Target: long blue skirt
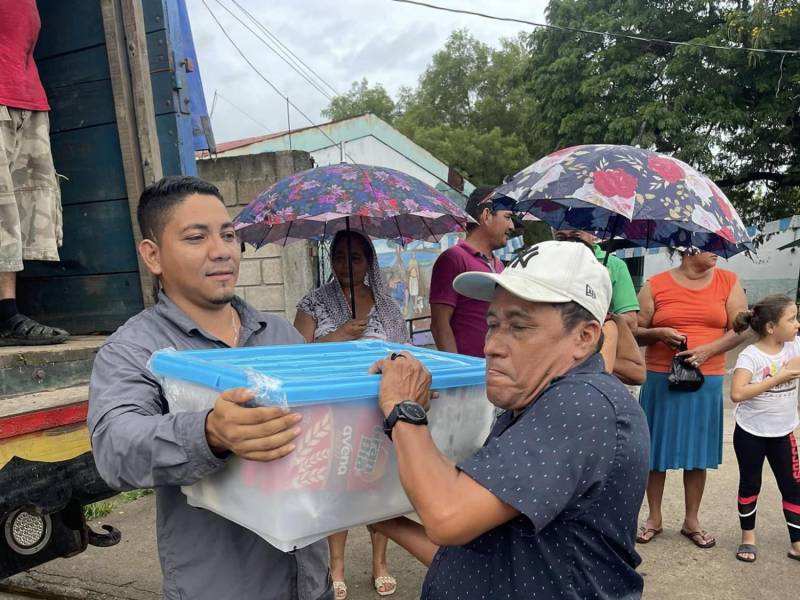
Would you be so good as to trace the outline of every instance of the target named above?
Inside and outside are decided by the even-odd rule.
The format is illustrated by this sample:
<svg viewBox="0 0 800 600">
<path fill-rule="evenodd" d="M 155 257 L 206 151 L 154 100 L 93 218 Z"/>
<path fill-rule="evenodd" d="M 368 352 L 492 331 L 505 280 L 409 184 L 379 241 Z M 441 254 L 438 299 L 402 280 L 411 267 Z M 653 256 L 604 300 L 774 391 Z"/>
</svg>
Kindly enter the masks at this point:
<svg viewBox="0 0 800 600">
<path fill-rule="evenodd" d="M 640 400 L 649 425 L 651 442 L 650 469 L 656 471 L 666 471 L 670 469 L 716 469 L 722 461 L 723 408 L 722 403 L 723 375 L 706 375 L 704 385 L 695 392 L 672 391 L 668 387 L 668 374 L 648 371 L 646 382 L 641 389 Z"/>
</svg>

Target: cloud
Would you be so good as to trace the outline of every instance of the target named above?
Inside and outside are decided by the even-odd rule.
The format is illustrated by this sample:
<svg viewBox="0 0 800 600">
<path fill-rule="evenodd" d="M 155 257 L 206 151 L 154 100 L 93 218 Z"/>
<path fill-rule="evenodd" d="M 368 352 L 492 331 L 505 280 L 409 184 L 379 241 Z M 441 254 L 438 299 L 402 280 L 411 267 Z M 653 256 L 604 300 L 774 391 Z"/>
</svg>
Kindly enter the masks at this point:
<svg viewBox="0 0 800 600">
<path fill-rule="evenodd" d="M 262 4 L 259 0 L 236 0 L 339 92 L 347 92 L 351 83 L 366 77 L 373 83 L 382 83 L 391 94 L 404 85 L 413 87 L 434 53 L 441 48 L 454 29 L 468 28 L 475 37 L 496 47 L 501 37 L 513 36 L 521 29 L 519 25 L 442 12 L 383 0 L 281 0 Z M 280 89 L 282 96 L 274 92 L 243 60 L 225 37 L 200 0 L 188 0 L 187 4 L 208 106 L 216 90 L 274 132 L 286 129 L 286 95 L 312 119 L 321 122 L 320 112 L 329 102 L 225 11 L 216 0 L 207 0 L 211 9 L 251 62 Z M 523 2 L 516 0 L 435 0 L 439 4 L 493 14 L 542 21 L 547 0 Z M 212 120 L 216 140 L 223 141 L 265 133 L 262 127 L 225 102 L 218 102 Z M 292 127 L 306 126 L 309 122 L 292 110 Z M 254 25 L 228 0 L 219 0 L 255 29 Z"/>
</svg>

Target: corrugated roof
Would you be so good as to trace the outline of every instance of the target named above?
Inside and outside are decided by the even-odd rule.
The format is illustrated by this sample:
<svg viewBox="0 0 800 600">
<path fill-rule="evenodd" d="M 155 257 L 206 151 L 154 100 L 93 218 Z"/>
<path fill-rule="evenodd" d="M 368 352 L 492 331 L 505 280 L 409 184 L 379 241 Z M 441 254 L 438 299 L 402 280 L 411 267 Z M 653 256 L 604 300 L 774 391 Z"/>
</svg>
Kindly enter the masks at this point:
<svg viewBox="0 0 800 600">
<path fill-rule="evenodd" d="M 354 119 L 359 119 L 371 114 L 368 113 L 345 119 L 336 120 L 314 125 L 286 130 L 274 133 L 217 143 L 216 148 L 218 154 L 268 140 L 282 137 L 291 133 L 296 133 L 319 127 L 321 128 L 326 127 L 342 122 Z M 208 152 L 202 151 L 197 153 L 197 157 L 208 157 Z"/>
</svg>

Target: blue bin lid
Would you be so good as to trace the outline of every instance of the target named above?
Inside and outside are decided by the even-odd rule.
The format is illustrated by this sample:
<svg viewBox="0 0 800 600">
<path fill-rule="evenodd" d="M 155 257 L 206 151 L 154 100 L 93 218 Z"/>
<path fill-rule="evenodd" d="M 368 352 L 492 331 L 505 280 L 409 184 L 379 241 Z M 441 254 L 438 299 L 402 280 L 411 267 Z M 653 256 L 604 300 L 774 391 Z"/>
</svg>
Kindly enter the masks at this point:
<svg viewBox="0 0 800 600">
<path fill-rule="evenodd" d="M 367 374 L 369 366 L 393 352 L 409 352 L 422 362 L 432 375 L 432 389 L 440 389 L 484 385 L 485 359 L 375 340 L 358 341 L 182 351 L 164 350 L 154 353 L 150 362 L 150 370 L 157 376 L 178 379 L 222 391 L 231 388 L 252 386 L 252 371 L 279 381 L 289 404 L 294 406 L 377 396 L 381 376 Z"/>
</svg>

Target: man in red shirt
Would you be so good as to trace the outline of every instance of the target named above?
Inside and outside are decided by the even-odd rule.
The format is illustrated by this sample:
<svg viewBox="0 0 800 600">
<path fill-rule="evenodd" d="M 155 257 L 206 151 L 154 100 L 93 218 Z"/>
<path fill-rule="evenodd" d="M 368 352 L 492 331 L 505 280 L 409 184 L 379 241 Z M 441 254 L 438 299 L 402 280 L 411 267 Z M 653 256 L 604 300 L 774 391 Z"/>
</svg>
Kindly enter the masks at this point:
<svg viewBox="0 0 800 600">
<path fill-rule="evenodd" d="M 499 273 L 503 268 L 502 262 L 493 255 L 493 251 L 506 245 L 509 232 L 514 229 L 511 208 L 512 201 L 508 198 L 490 199 L 494 188 L 490 186 L 480 186 L 473 191 L 468 200 L 466 210 L 478 223 L 468 225 L 466 239 L 441 254 L 433 266 L 429 301 L 431 308 L 431 329 L 436 345 L 439 350 L 482 357 L 485 337 L 487 332 L 486 317 L 489 303 L 464 296 L 454 291 L 452 284 L 454 279 L 463 272 L 472 271 Z"/>
<path fill-rule="evenodd" d="M 68 332 L 41 324 L 19 313 L 16 302 L 16 273 L 23 270 L 23 260 L 59 261 L 58 250 L 63 236 L 60 194 L 50 148 L 48 111 L 49 105 L 32 55 L 39 35 L 40 21 L 35 0 L 0 0 L 0 346 L 50 344 L 62 342 L 68 337 Z"/>
</svg>

